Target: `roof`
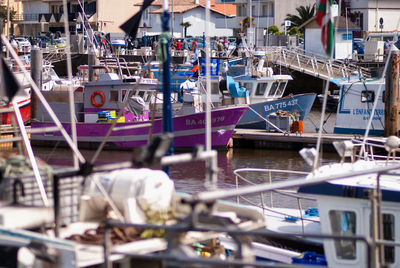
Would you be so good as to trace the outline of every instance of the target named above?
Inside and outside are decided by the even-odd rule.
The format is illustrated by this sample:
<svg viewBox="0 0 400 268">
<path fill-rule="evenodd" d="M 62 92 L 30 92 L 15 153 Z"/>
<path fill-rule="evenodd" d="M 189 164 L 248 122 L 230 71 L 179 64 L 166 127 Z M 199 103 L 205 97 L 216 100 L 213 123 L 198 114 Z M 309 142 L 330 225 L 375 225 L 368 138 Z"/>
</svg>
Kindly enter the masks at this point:
<svg viewBox="0 0 400 268">
<path fill-rule="evenodd" d="M 335 17 L 334 18 L 334 26 L 338 31 L 343 30 L 355 31 L 359 31 L 362 29 L 356 25 L 348 19 L 346 24 L 346 18 L 342 16 L 337 16 Z M 299 26 L 298 29 L 304 28 L 305 27 L 310 24 L 314 22 L 315 23 L 316 16 L 314 16 Z"/>
<path fill-rule="evenodd" d="M 197 4 L 195 0 L 174 0 L 174 8 L 173 13 L 184 13 L 188 11 L 198 7 L 205 8 L 205 0 L 199 0 Z M 210 1 L 211 5 L 210 10 L 214 12 L 218 13 L 222 15 L 232 17 L 236 15 L 236 5 L 230 4 L 216 4 L 214 0 Z M 161 8 L 154 10 L 150 13 L 163 13 L 162 6 L 162 0 L 155 0 L 152 4 L 152 6 L 159 7 Z M 170 1 L 169 7 L 169 11 L 172 12 L 172 4 Z M 141 2 L 140 4 L 135 4 L 138 6 L 142 6 Z"/>
</svg>

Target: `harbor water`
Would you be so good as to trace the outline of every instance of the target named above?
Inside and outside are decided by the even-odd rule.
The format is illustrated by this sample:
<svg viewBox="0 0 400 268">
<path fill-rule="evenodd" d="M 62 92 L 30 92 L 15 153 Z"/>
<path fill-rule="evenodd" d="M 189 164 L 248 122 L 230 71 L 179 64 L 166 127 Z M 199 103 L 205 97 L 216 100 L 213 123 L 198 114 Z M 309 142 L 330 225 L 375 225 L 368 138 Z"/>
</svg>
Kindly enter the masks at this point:
<svg viewBox="0 0 400 268">
<path fill-rule="evenodd" d="M 232 189 L 236 187 L 236 179 L 234 174 L 234 170 L 244 168 L 273 169 L 301 171 L 311 172 L 311 167 L 302 159 L 297 151 L 271 150 L 248 148 L 232 148 L 234 149 L 218 150 L 218 188 L 223 189 Z M 170 177 L 174 182 L 176 190 L 182 192 L 192 194 L 207 190 L 205 186 L 205 162 L 194 162 L 189 164 L 183 164 L 175 165 L 170 167 Z M 66 148 L 59 148 L 55 150 L 45 147 L 34 147 L 35 155 L 46 161 L 49 165 L 60 166 L 73 166 L 72 154 L 70 150 Z M 96 162 L 96 165 L 129 161 L 132 159 L 132 151 L 116 151 L 108 150 L 102 152 Z M 253 183 L 258 183 L 269 182 L 270 179 L 267 173 L 256 173 L 255 172 L 242 174 Z M 289 199 L 278 195 L 274 197 L 274 206 L 279 207 L 297 207 L 297 203 L 293 198 Z M 279 173 L 278 176 L 273 176 L 273 181 L 282 180 L 288 180 L 305 177 L 301 175 Z M 333 162 L 338 160 L 338 156 L 334 153 L 324 153 L 323 158 L 323 163 Z M 95 152 L 94 150 L 81 150 L 86 159 L 91 159 Z M 259 197 L 250 197 L 254 202 L 259 203 Z M 239 185 L 249 185 L 248 183 L 239 180 Z"/>
</svg>

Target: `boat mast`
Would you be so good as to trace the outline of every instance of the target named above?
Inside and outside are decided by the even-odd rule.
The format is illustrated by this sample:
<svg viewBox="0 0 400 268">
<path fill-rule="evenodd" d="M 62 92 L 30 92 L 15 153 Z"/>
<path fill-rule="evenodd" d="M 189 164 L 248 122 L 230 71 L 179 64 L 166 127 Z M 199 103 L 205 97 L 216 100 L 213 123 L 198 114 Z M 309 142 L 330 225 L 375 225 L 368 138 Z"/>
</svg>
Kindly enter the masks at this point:
<svg viewBox="0 0 400 268">
<path fill-rule="evenodd" d="M 171 96 L 170 59 L 169 41 L 167 37 L 161 45 L 166 46 L 162 49 L 166 55 L 164 55 L 163 66 L 163 134 L 173 133 L 172 111 Z M 169 9 L 168 0 L 163 0 L 163 7 L 162 28 L 164 36 L 168 36 L 169 28 Z M 167 155 L 172 155 L 174 152 L 174 146 L 172 141 L 169 149 Z M 170 167 L 166 166 L 162 169 L 169 175 L 169 168 Z"/>
<path fill-rule="evenodd" d="M 7 39 L 10 40 L 10 13 L 9 0 L 7 0 Z M 6 49 L 6 57 L 9 58 L 9 51 L 10 50 Z"/>
<path fill-rule="evenodd" d="M 75 116 L 75 107 L 74 94 L 72 86 L 72 65 L 70 47 L 70 33 L 69 29 L 68 16 L 67 1 L 63 0 L 63 7 L 64 23 L 64 27 L 66 38 L 66 44 L 65 51 L 67 58 L 67 70 L 69 85 L 68 89 L 69 95 L 70 113 L 71 127 L 72 141 L 77 148 L 77 136 Z M 79 167 L 79 162 L 76 154 L 74 152 L 73 157 L 74 167 L 77 168 Z"/>
</svg>

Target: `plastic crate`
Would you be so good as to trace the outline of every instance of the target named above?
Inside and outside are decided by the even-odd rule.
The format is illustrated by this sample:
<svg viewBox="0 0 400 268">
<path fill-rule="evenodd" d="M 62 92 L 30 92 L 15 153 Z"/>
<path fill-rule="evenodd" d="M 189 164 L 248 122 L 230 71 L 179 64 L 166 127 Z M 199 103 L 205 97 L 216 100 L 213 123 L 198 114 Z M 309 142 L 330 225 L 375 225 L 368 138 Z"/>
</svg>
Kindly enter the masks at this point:
<svg viewBox="0 0 400 268">
<path fill-rule="evenodd" d="M 289 116 L 283 116 L 273 115 L 269 115 L 267 119 L 270 122 L 280 129 L 280 130 L 289 132 L 292 124 L 292 118 Z M 278 132 L 278 130 L 273 126 L 267 122 L 266 125 L 266 131 L 269 132 Z"/>
</svg>

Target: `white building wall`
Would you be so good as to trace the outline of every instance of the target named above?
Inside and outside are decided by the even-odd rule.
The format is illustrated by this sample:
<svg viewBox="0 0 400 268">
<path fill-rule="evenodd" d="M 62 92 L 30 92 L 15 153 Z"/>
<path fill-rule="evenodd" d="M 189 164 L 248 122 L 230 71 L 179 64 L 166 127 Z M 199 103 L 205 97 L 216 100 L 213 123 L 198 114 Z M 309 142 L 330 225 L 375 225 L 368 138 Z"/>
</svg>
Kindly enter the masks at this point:
<svg viewBox="0 0 400 268">
<path fill-rule="evenodd" d="M 284 30 L 283 24 L 287 14 L 298 15 L 296 8 L 302 6 L 307 6 L 311 5 L 311 6 L 316 3 L 316 0 L 275 0 L 274 3 L 275 8 L 274 9 L 274 25 L 276 25 L 279 29 L 279 30 L 283 32 Z"/>
<path fill-rule="evenodd" d="M 380 31 L 379 24 L 379 19 L 382 17 L 384 20 L 384 26 L 383 31 L 391 31 L 396 30 L 397 24 L 400 17 L 400 1 L 396 0 L 351 0 L 351 6 L 352 12 L 357 11 L 361 12 L 363 15 L 363 24 L 362 26 L 365 31 Z"/>
<path fill-rule="evenodd" d="M 202 37 L 205 30 L 205 8 L 196 8 L 181 14 L 174 14 L 174 36 L 177 38 L 183 37 L 184 33 L 184 28 L 180 24 L 184 22 L 188 22 L 192 25 L 187 28 L 187 35 L 195 37 Z M 210 12 L 210 36 L 233 36 L 233 29 L 229 28 L 217 28 L 218 21 L 222 15 L 214 12 Z M 148 25 L 152 27 L 147 32 L 148 35 L 153 35 L 158 34 L 162 32 L 160 14 L 151 14 L 149 20 Z M 141 26 L 143 23 L 141 21 Z M 170 20 L 172 19 L 170 16 Z"/>
<path fill-rule="evenodd" d="M 321 40 L 321 32 L 320 28 L 306 28 L 305 31 L 305 42 L 304 46 L 305 50 L 306 50 L 312 53 L 322 55 L 326 55 L 326 54 L 323 48 Z"/>
<path fill-rule="evenodd" d="M 345 58 L 351 59 L 352 55 L 352 40 L 345 40 L 343 39 L 343 35 L 350 34 L 352 35 L 352 32 L 347 33 L 344 31 L 340 31 L 335 32 L 335 53 L 334 55 L 335 59 L 347 59 Z"/>
</svg>

